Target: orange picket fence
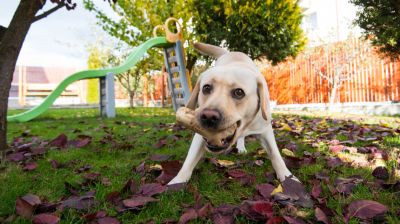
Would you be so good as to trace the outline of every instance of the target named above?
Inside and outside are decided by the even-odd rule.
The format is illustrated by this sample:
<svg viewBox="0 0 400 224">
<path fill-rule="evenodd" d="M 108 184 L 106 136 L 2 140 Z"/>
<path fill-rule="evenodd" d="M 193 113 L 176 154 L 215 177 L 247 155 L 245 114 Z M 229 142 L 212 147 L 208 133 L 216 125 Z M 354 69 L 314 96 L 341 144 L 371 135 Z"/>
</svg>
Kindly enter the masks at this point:
<svg viewBox="0 0 400 224">
<path fill-rule="evenodd" d="M 337 93 L 337 102 L 375 102 L 400 101 L 400 61 L 382 57 L 368 42 L 358 39 L 353 39 L 348 41 L 317 47 L 310 50 L 306 53 L 302 53 L 294 59 L 290 59 L 275 66 L 263 64 L 262 72 L 268 83 L 271 98 L 279 104 L 296 104 L 319 103 L 328 103 L 331 89 L 333 86 L 326 78 L 332 78 L 340 72 L 334 72 L 341 66 L 340 78 L 347 79 Z M 326 79 L 319 75 L 320 72 L 325 75 Z"/>
</svg>

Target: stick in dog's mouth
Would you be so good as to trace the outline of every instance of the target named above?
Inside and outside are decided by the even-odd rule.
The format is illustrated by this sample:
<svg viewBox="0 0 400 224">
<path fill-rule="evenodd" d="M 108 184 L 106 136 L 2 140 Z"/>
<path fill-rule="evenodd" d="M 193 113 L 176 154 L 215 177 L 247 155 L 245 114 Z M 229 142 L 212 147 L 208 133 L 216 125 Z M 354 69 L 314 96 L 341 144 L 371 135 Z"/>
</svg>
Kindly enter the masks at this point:
<svg viewBox="0 0 400 224">
<path fill-rule="evenodd" d="M 202 127 L 197 121 L 194 110 L 184 107 L 180 107 L 176 113 L 176 117 L 177 123 L 181 124 L 186 127 L 203 136 L 206 143 L 206 147 L 212 152 L 216 153 L 221 152 L 228 149 L 232 144 L 236 134 L 237 129 L 240 125 L 240 121 L 236 122 L 227 128 L 220 130 L 214 131 L 208 130 Z"/>
</svg>

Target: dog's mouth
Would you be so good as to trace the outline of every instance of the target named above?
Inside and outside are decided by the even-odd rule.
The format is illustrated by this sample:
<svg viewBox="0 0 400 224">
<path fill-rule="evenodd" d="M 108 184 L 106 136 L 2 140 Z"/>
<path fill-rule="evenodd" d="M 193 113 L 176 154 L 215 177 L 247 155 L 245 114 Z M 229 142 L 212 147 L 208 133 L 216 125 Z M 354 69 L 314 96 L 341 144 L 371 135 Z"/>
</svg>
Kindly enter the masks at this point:
<svg viewBox="0 0 400 224">
<path fill-rule="evenodd" d="M 211 152 L 214 153 L 221 153 L 230 149 L 234 142 L 236 138 L 237 131 L 240 126 L 241 121 L 238 121 L 233 124 L 227 128 L 222 130 L 219 130 L 215 137 L 210 138 L 202 137 L 205 141 L 206 149 Z"/>
</svg>

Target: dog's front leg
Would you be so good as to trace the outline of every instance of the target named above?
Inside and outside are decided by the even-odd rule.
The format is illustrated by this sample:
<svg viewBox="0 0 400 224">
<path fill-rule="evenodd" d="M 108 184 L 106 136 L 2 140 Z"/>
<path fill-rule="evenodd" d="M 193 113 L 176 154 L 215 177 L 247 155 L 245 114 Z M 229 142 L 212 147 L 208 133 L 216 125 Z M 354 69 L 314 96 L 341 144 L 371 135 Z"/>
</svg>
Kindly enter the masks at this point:
<svg viewBox="0 0 400 224">
<path fill-rule="evenodd" d="M 203 156 L 205 151 L 204 148 L 204 141 L 202 136 L 196 133 L 194 136 L 189 150 L 187 156 L 181 169 L 178 173 L 176 177 L 169 182 L 168 185 L 180 183 L 188 182 L 196 165 Z"/>
<path fill-rule="evenodd" d="M 278 179 L 282 182 L 284 181 L 286 177 L 292 176 L 292 174 L 286 166 L 286 165 L 280 153 L 276 142 L 271 124 L 269 124 L 266 131 L 260 134 L 259 138 L 260 138 L 261 143 L 266 150 L 269 157 L 271 161 L 273 167 L 277 175 Z M 298 180 L 295 176 L 291 177 L 296 180 Z"/>
</svg>

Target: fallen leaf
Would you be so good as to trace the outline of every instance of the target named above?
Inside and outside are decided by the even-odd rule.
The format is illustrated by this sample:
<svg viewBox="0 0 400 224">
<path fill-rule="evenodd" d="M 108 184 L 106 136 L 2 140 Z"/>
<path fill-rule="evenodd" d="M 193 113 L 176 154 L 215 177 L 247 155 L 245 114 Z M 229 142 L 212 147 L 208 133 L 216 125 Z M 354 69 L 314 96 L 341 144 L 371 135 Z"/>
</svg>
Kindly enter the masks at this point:
<svg viewBox="0 0 400 224">
<path fill-rule="evenodd" d="M 17 198 L 16 203 L 16 213 L 21 216 L 26 218 L 30 218 L 32 216 L 35 209 L 41 202 L 40 198 L 37 196 L 32 194 L 28 194 L 20 198 Z"/>
<path fill-rule="evenodd" d="M 287 155 L 285 156 L 296 157 L 294 153 L 293 152 L 293 151 L 288 150 L 290 149 L 284 148 L 282 150 L 282 154 Z"/>
<path fill-rule="evenodd" d="M 274 216 L 275 217 L 272 217 L 269 219 L 268 220 L 266 223 L 267 224 L 280 224 L 285 222 L 285 221 L 282 217 L 278 217 Z"/>
<path fill-rule="evenodd" d="M 157 181 L 163 184 L 166 184 L 174 178 L 178 173 L 182 166 L 182 163 L 179 162 L 181 161 L 175 160 L 171 161 L 167 161 L 161 162 L 162 171 L 160 175 L 156 178 Z"/>
<path fill-rule="evenodd" d="M 315 209 L 315 216 L 317 220 L 318 221 L 323 222 L 325 224 L 329 224 L 331 223 L 329 219 L 325 213 L 318 207 L 316 208 Z"/>
<path fill-rule="evenodd" d="M 245 171 L 238 169 L 233 169 L 235 170 L 230 170 L 226 172 L 227 176 L 232 178 L 238 181 L 239 182 L 243 185 L 249 185 L 254 183 L 256 178 L 254 175 L 250 175 L 245 172 Z"/>
<path fill-rule="evenodd" d="M 120 222 L 117 218 L 111 217 L 101 217 L 103 218 L 99 218 L 97 221 L 98 224 L 120 224 Z"/>
<path fill-rule="evenodd" d="M 213 159 L 210 159 L 211 163 L 212 163 L 218 167 L 227 168 L 231 167 L 235 165 L 235 162 L 227 160 L 223 160 L 215 159 L 211 158 Z"/>
<path fill-rule="evenodd" d="M 282 185 L 280 184 L 279 183 L 278 187 L 275 188 L 271 193 L 272 197 L 273 196 L 278 193 L 282 193 L 283 191 Z"/>
<path fill-rule="evenodd" d="M 346 214 L 345 219 L 347 222 L 351 217 L 356 217 L 363 220 L 372 219 L 378 216 L 382 215 L 388 211 L 388 208 L 384 205 L 378 202 L 369 200 L 356 200 L 352 202 L 351 202 L 347 209 L 348 213 Z"/>
<path fill-rule="evenodd" d="M 184 212 L 179 219 L 178 224 L 185 224 L 192 220 L 197 219 L 198 217 L 196 210 L 194 208 L 190 208 Z"/>
<path fill-rule="evenodd" d="M 161 162 L 166 161 L 168 160 L 170 156 L 168 155 L 159 154 L 156 154 L 152 155 L 149 159 L 156 162 Z"/>
<path fill-rule="evenodd" d="M 81 148 L 86 146 L 91 143 L 92 137 L 85 135 L 79 135 L 78 134 L 77 139 L 70 141 L 67 143 L 70 145 L 77 148 Z"/>
<path fill-rule="evenodd" d="M 157 143 L 153 145 L 154 148 L 159 149 L 163 147 L 167 144 L 167 140 L 164 136 L 163 138 L 159 139 Z"/>
<path fill-rule="evenodd" d="M 95 206 L 96 202 L 95 198 L 91 195 L 86 195 L 82 196 L 72 196 L 62 202 L 62 207 L 65 208 L 72 208 L 78 210 L 84 211 L 88 210 L 94 206 Z"/>
<path fill-rule="evenodd" d="M 273 213 L 273 210 L 272 203 L 264 201 L 257 201 L 257 202 L 253 204 L 253 210 L 257 212 L 267 218 L 268 218 L 272 217 Z"/>
<path fill-rule="evenodd" d="M 327 166 L 331 168 L 333 168 L 337 167 L 341 165 L 343 165 L 343 163 L 341 159 L 336 157 L 330 157 L 326 158 L 327 162 Z"/>
<path fill-rule="evenodd" d="M 237 211 L 237 207 L 232 205 L 220 205 L 220 206 L 214 209 L 212 213 L 211 218 L 214 224 L 233 224 Z"/>
<path fill-rule="evenodd" d="M 64 148 L 66 145 L 68 141 L 68 139 L 66 135 L 64 134 L 60 134 L 60 135 L 55 138 L 56 139 L 51 140 L 48 144 L 51 146 L 55 147 Z"/>
<path fill-rule="evenodd" d="M 150 197 L 157 194 L 163 193 L 167 188 L 167 187 L 162 185 L 158 183 L 151 183 L 149 184 L 145 184 L 141 186 L 138 192 L 140 194 L 144 196 Z"/>
<path fill-rule="evenodd" d="M 373 170 L 372 174 L 375 178 L 383 180 L 387 180 L 389 177 L 389 173 L 386 167 L 379 166 L 381 167 L 377 167 Z"/>
<path fill-rule="evenodd" d="M 6 157 L 8 161 L 16 162 L 20 162 L 20 161 L 24 160 L 24 152 L 19 152 L 15 153 L 12 153 L 7 155 Z"/>
<path fill-rule="evenodd" d="M 266 183 L 262 184 L 260 184 L 256 185 L 256 189 L 261 196 L 265 199 L 270 199 L 272 197 L 272 193 L 275 189 L 275 187 L 273 185 Z"/>
<path fill-rule="evenodd" d="M 288 224 L 307 224 L 301 219 L 296 217 L 284 216 L 283 217 Z"/>
<path fill-rule="evenodd" d="M 158 201 L 158 200 L 152 197 L 144 196 L 140 195 L 136 195 L 131 198 L 123 200 L 123 205 L 129 208 L 135 208 L 143 206 L 151 202 L 153 202 Z"/>
<path fill-rule="evenodd" d="M 288 177 L 282 182 L 282 186 L 283 192 L 281 193 L 277 193 L 281 196 L 285 195 L 286 196 L 290 199 L 290 202 L 303 207 L 309 208 L 313 206 L 313 201 L 312 201 L 310 196 L 307 192 L 303 185 L 299 182 L 293 179 L 293 178 Z M 287 203 L 285 201 L 285 200 L 281 202 Z"/>
<path fill-rule="evenodd" d="M 129 192 L 133 194 L 137 194 L 136 193 L 138 189 L 139 188 L 137 184 L 133 179 L 129 179 L 125 184 L 123 188 L 121 190 L 122 193 Z"/>
<path fill-rule="evenodd" d="M 316 200 L 319 197 L 322 192 L 322 188 L 320 182 L 318 181 L 314 181 L 313 186 L 311 193 L 311 194 Z"/>
<path fill-rule="evenodd" d="M 60 219 L 59 217 L 53 214 L 42 213 L 42 214 L 35 215 L 33 218 L 33 223 L 36 224 L 55 224 L 59 223 Z"/>
<path fill-rule="evenodd" d="M 25 164 L 22 169 L 25 171 L 32 171 L 36 169 L 37 169 L 38 165 L 36 162 L 31 162 L 26 164 Z"/>
</svg>

